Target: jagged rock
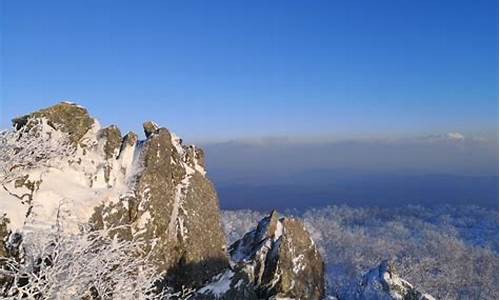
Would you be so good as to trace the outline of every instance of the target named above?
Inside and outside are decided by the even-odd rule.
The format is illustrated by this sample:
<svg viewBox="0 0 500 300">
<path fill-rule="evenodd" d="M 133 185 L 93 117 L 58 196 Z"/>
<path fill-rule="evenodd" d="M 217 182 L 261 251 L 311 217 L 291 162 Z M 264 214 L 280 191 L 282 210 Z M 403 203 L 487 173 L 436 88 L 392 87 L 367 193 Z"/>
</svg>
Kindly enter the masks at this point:
<svg viewBox="0 0 500 300">
<path fill-rule="evenodd" d="M 136 182 L 137 220 L 138 225 L 145 222 L 150 218 L 153 222 L 143 230 L 139 225 L 136 229 L 135 236 L 149 240 L 160 239 L 151 245 L 152 257 L 161 266 L 160 270 L 165 270 L 176 276 L 170 281 L 176 285 L 199 285 L 227 266 L 228 262 L 225 250 L 225 240 L 221 226 L 217 196 L 212 184 L 199 172 L 184 163 L 186 153 L 182 147 L 166 128 L 160 128 L 144 142 L 141 157 L 143 163 L 142 170 L 138 173 Z"/>
<path fill-rule="evenodd" d="M 376 300 L 394 300 L 398 299 L 409 300 L 434 300 L 433 297 L 418 290 L 410 284 L 410 283 L 399 277 L 395 268 L 389 261 L 385 260 L 381 264 L 364 275 L 361 283 L 356 295 L 346 295 L 338 298 L 343 299 Z"/>
<path fill-rule="evenodd" d="M 104 154 L 104 158 L 107 160 L 104 167 L 104 173 L 105 181 L 109 184 L 110 175 L 112 168 L 112 162 L 109 162 L 109 160 L 116 158 L 119 152 L 121 146 L 122 140 L 121 133 L 118 127 L 113 125 L 99 130 L 97 139 L 104 142 L 104 146 L 103 148 Z"/>
<path fill-rule="evenodd" d="M 203 283 L 228 267 L 228 257 L 220 217 L 217 195 L 211 182 L 205 175 L 202 152 L 193 146 L 183 146 L 180 139 L 165 128 L 160 128 L 152 122 L 143 123 L 147 139 L 139 141 L 136 134 L 130 132 L 122 139 L 120 131 L 116 126 L 101 128 L 98 122 L 89 116 L 87 110 L 75 104 L 62 103 L 13 120 L 14 128 L 11 143 L 17 143 L 22 134 L 27 143 L 17 146 L 31 149 L 44 159 L 15 167 L 15 171 L 0 175 L 0 214 L 8 221 L 1 224 L 0 229 L 1 239 L 18 232 L 27 240 L 30 233 L 60 230 L 69 233 L 77 233 L 83 230 L 122 227 L 112 230 L 112 234 L 122 239 L 141 241 L 145 252 L 169 284 L 199 287 Z M 60 155 L 51 154 L 67 145 L 71 145 L 71 152 L 60 151 Z M 35 146 L 31 141 L 36 137 L 43 137 Z M 0 254 L 5 254 L 6 245 L 1 245 Z"/>
<path fill-rule="evenodd" d="M 55 129 L 68 133 L 70 141 L 75 144 L 81 140 L 81 139 L 93 125 L 94 119 L 90 117 L 86 109 L 73 103 L 63 102 L 58 104 L 21 117 L 16 118 L 12 120 L 14 127 L 18 130 L 27 125 L 30 126 L 29 121 L 33 119 L 46 118 L 47 120 L 47 124 Z"/>
<path fill-rule="evenodd" d="M 217 277 L 208 285 L 199 291 L 201 299 L 205 298 L 228 299 L 259 299 L 282 298 L 305 299 L 321 299 L 324 295 L 324 263 L 314 243 L 301 222 L 295 219 L 281 218 L 274 210 L 270 215 L 261 220 L 256 229 L 248 233 L 241 239 L 235 242 L 229 249 L 234 264 L 231 271 L 227 271 Z"/>
<path fill-rule="evenodd" d="M 124 147 L 129 146 L 134 146 L 138 141 L 138 136 L 133 132 L 128 132 L 124 137 L 122 142 L 121 145 L 120 152 L 121 154 L 124 150 Z"/>
<path fill-rule="evenodd" d="M 118 127 L 114 125 L 101 129 L 98 133 L 98 138 L 104 139 L 105 143 L 104 147 L 105 159 L 109 159 L 117 157 L 117 152 L 120 148 L 122 143 L 122 138 L 121 133 Z"/>
<path fill-rule="evenodd" d="M 159 128 L 157 124 L 156 123 L 151 121 L 148 121 L 143 123 L 143 127 L 146 138 L 148 138 L 153 134 L 157 133 Z"/>
<path fill-rule="evenodd" d="M 198 168 L 199 172 L 203 174 L 204 174 L 205 164 L 205 162 L 204 153 L 202 149 L 197 147 L 193 145 L 188 145 L 190 146 L 185 146 L 185 150 L 186 154 L 185 157 L 185 161 L 189 166 L 193 168 Z"/>
</svg>

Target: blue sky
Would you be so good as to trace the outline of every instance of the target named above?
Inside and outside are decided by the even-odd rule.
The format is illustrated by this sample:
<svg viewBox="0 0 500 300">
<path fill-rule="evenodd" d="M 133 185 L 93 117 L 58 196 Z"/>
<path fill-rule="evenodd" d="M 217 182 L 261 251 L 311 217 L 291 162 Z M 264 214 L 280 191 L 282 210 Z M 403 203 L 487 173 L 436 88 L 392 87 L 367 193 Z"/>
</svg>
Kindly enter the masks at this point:
<svg viewBox="0 0 500 300">
<path fill-rule="evenodd" d="M 5 129 L 12 117 L 67 99 L 83 104 L 105 124 L 116 123 L 124 130 L 140 130 L 143 120 L 153 119 L 191 141 L 203 141 L 274 136 L 400 136 L 455 132 L 476 135 L 497 133 L 498 122 L 498 1 L 447 1 L 213 1 L 25 1 L 3 0 L 1 23 L 2 31 L 0 125 Z"/>
</svg>

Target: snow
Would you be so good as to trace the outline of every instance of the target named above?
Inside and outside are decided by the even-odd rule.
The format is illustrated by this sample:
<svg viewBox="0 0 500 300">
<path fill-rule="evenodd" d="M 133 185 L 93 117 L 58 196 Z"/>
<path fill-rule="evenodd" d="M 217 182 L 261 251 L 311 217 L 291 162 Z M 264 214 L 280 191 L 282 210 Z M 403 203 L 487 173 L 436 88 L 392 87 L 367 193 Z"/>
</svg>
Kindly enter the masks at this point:
<svg viewBox="0 0 500 300">
<path fill-rule="evenodd" d="M 143 168 L 141 156 L 145 141 L 139 141 L 132 145 L 125 143 L 121 149 L 116 149 L 111 159 L 105 160 L 104 150 L 107 140 L 98 132 L 102 129 L 97 119 L 83 137 L 78 145 L 70 151 L 65 150 L 68 144 L 68 135 L 49 126 L 46 118 L 37 118 L 39 139 L 33 142 L 29 132 L 26 141 L 26 155 L 20 158 L 21 162 L 33 156 L 31 152 L 34 147 L 39 152 L 41 157 L 47 157 L 43 164 L 38 163 L 22 168 L 15 174 L 8 173 L 9 166 L 0 166 L 3 171 L 0 175 L 2 186 L 0 190 L 0 213 L 4 213 L 9 220 L 8 226 L 10 231 L 63 230 L 68 233 L 76 233 L 80 231 L 81 225 L 88 222 L 97 206 L 120 202 L 126 206 L 128 201 L 120 201 L 134 195 L 129 188 L 134 184 L 137 175 Z M 192 167 L 182 160 L 173 163 L 180 163 L 185 171 L 185 176 L 176 187 L 172 215 L 167 229 L 170 238 L 177 237 L 178 231 L 183 239 L 187 237 L 187 229 L 185 225 L 183 204 L 191 178 L 195 173 L 206 174 L 196 158 Z M 27 196 L 19 200 L 20 195 L 30 195 L 31 191 L 24 187 L 15 187 L 15 179 L 27 175 L 30 181 L 41 181 L 40 188 L 33 193 L 33 200 L 28 205 Z M 0 141 L 2 149 L 10 145 L 12 149 L 19 144 L 17 132 L 13 131 L 9 134 L 2 134 Z M 180 138 L 172 132 L 171 142 L 180 158 L 187 154 Z M 142 231 L 151 218 L 150 212 L 143 212 L 137 222 L 135 230 Z M 143 189 L 143 200 L 148 198 L 148 189 Z M 1 153 L 2 160 L 9 161 L 3 158 L 5 154 Z M 109 177 L 104 176 L 107 171 Z M 11 144 L 4 145 L 5 141 Z"/>
<path fill-rule="evenodd" d="M 230 285 L 232 281 L 234 274 L 232 271 L 228 270 L 222 274 L 217 276 L 214 280 L 213 282 L 199 290 L 200 293 L 205 294 L 211 294 L 216 297 L 220 297 L 230 289 Z"/>
<path fill-rule="evenodd" d="M 282 220 L 278 220 L 276 224 L 276 228 L 273 236 L 273 240 L 275 241 L 281 237 L 283 233 L 283 227 Z"/>
<path fill-rule="evenodd" d="M 175 133 L 171 132 L 171 141 L 175 148 L 178 154 L 182 156 L 184 154 L 184 150 L 181 143 L 181 138 L 176 135 Z"/>
<path fill-rule="evenodd" d="M 136 146 L 135 144 L 133 145 L 126 145 L 122 150 L 119 156 L 119 164 L 122 170 L 126 173 L 131 171 L 130 165 L 131 167 L 134 161 Z"/>
<path fill-rule="evenodd" d="M 125 148 L 119 160 L 113 159 L 106 161 L 103 154 L 104 141 L 97 138 L 97 132 L 101 129 L 97 120 L 84 136 L 81 141 L 85 148 L 79 145 L 70 155 L 59 149 L 65 147 L 67 140 L 67 135 L 49 126 L 44 118 L 40 118 L 40 130 L 38 134 L 42 139 L 38 145 L 41 156 L 50 153 L 59 153 L 45 162 L 26 168 L 20 169 L 13 175 L 13 179 L 28 175 L 29 181 L 41 181 L 39 188 L 34 193 L 30 204 L 23 204 L 15 195 L 21 192 L 26 193 L 27 189 L 16 187 L 14 180 L 3 181 L 3 187 L 0 191 L 0 211 L 6 214 L 10 221 L 9 229 L 13 231 L 62 230 L 68 233 L 76 233 L 80 231 L 80 225 L 87 222 L 94 212 L 94 208 L 102 203 L 119 202 L 121 195 L 127 193 L 129 189 L 127 185 L 129 177 L 133 175 L 133 171 L 135 146 Z M 104 166 L 111 166 L 110 182 L 106 182 L 104 174 Z"/>
<path fill-rule="evenodd" d="M 149 210 L 146 210 L 139 218 L 139 219 L 137 223 L 137 227 L 141 230 L 145 229 L 146 226 L 151 219 L 152 218 L 150 213 Z"/>
<path fill-rule="evenodd" d="M 0 206 L 0 212 L 2 212 L 4 217 L 8 218 L 9 222 L 9 228 L 14 231 L 19 230 L 22 226 L 24 222 L 25 214 L 26 216 L 27 205 L 23 205 L 18 199 L 10 197 L 10 198 L 6 197 L 6 193 L 0 190 L 0 197 L 2 200 Z M 8 216 L 7 214 L 8 211 Z"/>
<path fill-rule="evenodd" d="M 194 161 L 194 169 L 204 176 L 206 175 L 206 171 L 199 163 L 198 159 L 196 155 L 196 146 L 194 145 L 189 146 L 192 147 L 194 156 L 193 163 Z"/>
<path fill-rule="evenodd" d="M 197 170 L 201 175 L 205 176 L 206 175 L 206 171 L 199 163 L 197 158 L 196 157 L 196 147 L 193 145 L 185 146 L 183 147 L 182 143 L 182 139 L 175 134 L 176 133 L 171 132 L 171 142 L 174 147 L 175 148 L 177 153 L 182 157 L 186 154 L 186 149 L 185 151 L 184 147 L 191 147 L 193 150 L 194 156 L 193 161 L 194 165 L 194 169 L 186 165 L 183 167 L 187 168 L 187 172 L 193 173 Z M 175 163 L 171 157 L 171 164 Z"/>
<path fill-rule="evenodd" d="M 90 233 L 83 233 L 73 236 L 55 234 L 50 237 L 51 246 L 47 248 L 48 235 L 33 235 L 31 242 L 23 241 L 24 260 L 21 264 L 16 259 L 6 258 L 10 267 L 4 270 L 7 275 L 13 279 L 13 286 L 8 290 L 2 291 L 2 299 L 18 299 L 20 294 L 27 299 L 76 299 L 87 298 L 89 285 L 97 288 L 92 293 L 96 293 L 95 298 L 108 299 L 111 293 L 114 299 L 159 299 L 151 295 L 159 276 L 150 261 L 143 257 L 135 255 L 137 246 L 133 241 L 120 241 L 116 239 L 110 239 L 108 231 L 94 231 Z M 51 266 L 47 267 L 39 263 L 39 259 L 51 257 Z M 34 268 L 39 270 L 33 272 Z"/>
<path fill-rule="evenodd" d="M 178 231 L 181 235 L 182 239 L 186 238 L 187 229 L 184 225 L 184 219 L 180 215 L 179 211 L 183 211 L 184 210 L 182 206 L 186 196 L 187 190 L 190 185 L 190 180 L 195 171 L 191 168 L 185 163 L 181 161 L 181 165 L 185 168 L 185 174 L 180 183 L 176 186 L 173 206 L 171 215 L 169 220 L 168 230 L 169 238 L 172 240 L 176 238 Z"/>
<path fill-rule="evenodd" d="M 86 109 L 86 108 L 74 102 L 66 100 L 60 102 L 62 103 L 72 105 L 77 107 L 80 108 Z"/>
<path fill-rule="evenodd" d="M 196 171 L 197 171 L 204 176 L 206 175 L 206 171 L 202 166 L 198 164 L 198 160 L 196 159 L 194 160 L 195 164 L 194 166 Z"/>
<path fill-rule="evenodd" d="M 296 274 L 305 269 L 305 266 L 303 262 L 304 258 L 304 256 L 305 255 L 301 254 L 300 255 L 292 259 L 293 267 L 293 272 Z"/>
<path fill-rule="evenodd" d="M 383 208 L 336 206 L 308 210 L 300 215 L 290 215 L 302 220 L 325 260 L 325 275 L 327 282 L 327 295 L 352 295 L 356 293 L 363 275 L 381 261 L 390 257 L 403 257 L 402 261 L 395 260 L 395 266 L 414 287 L 421 292 L 427 292 L 422 297 L 429 298 L 431 294 L 437 299 L 456 299 L 461 294 L 473 295 L 478 290 L 487 294 L 485 298 L 498 299 L 498 269 L 498 232 L 498 211 L 471 205 L 437 205 L 431 208 L 418 206 L 410 206 Z M 256 222 L 267 216 L 261 212 L 248 210 L 223 211 L 223 220 L 227 238 L 230 245 L 254 228 Z M 463 266 L 475 266 L 467 272 L 463 272 Z M 470 262 L 472 257 L 480 258 L 480 262 Z M 450 274 L 453 276 L 454 287 L 450 286 Z M 435 269 L 444 271 L 436 276 Z M 238 258 L 245 253 L 233 253 Z M 357 299 L 347 296 L 342 299 Z M 249 274 L 254 274 L 253 270 L 248 270 Z M 293 259 L 298 254 L 289 256 Z M 405 281 L 400 277 L 401 283 Z M 488 292 L 482 288 L 487 287 Z"/>
</svg>

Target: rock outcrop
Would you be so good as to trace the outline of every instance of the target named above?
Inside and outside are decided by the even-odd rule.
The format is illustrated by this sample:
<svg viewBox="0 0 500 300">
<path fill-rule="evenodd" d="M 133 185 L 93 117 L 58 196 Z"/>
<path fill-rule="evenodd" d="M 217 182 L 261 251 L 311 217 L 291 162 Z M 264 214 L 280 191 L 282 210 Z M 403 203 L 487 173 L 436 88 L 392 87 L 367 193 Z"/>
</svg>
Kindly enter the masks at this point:
<svg viewBox="0 0 500 300">
<path fill-rule="evenodd" d="M 256 228 L 246 234 L 227 249 L 223 231 L 217 195 L 213 185 L 206 175 L 203 151 L 193 145 L 185 146 L 175 134 L 151 121 L 143 123 L 145 139 L 141 140 L 136 133 L 130 132 L 123 136 L 119 128 L 113 125 L 103 128 L 82 106 L 65 102 L 15 119 L 12 131 L 0 133 L 0 257 L 9 257 L 22 263 L 25 250 L 24 245 L 49 244 L 57 234 L 73 235 L 96 230 L 104 230 L 113 238 L 136 242 L 140 250 L 136 255 L 143 255 L 154 267 L 154 272 L 161 275 L 160 281 L 154 280 L 154 287 L 165 285 L 172 295 L 183 295 L 197 299 L 322 299 L 324 295 L 324 264 L 316 246 L 301 222 L 295 219 L 281 217 L 274 211 L 259 222 Z M 401 278 L 389 262 L 385 261 L 365 275 L 359 285 L 347 288 L 345 295 L 336 295 L 337 299 L 379 299 L 434 300 L 431 296 L 420 291 Z M 12 284 L 14 279 L 0 275 L 0 291 Z"/>
<path fill-rule="evenodd" d="M 26 126 L 30 127 L 34 125 L 33 119 L 45 119 L 50 127 L 68 134 L 69 140 L 73 143 L 78 143 L 91 128 L 93 125 L 95 120 L 90 117 L 86 109 L 78 105 L 67 102 L 62 102 L 60 104 L 19 117 L 12 120 L 13 125 L 16 130 L 19 130 Z"/>
<path fill-rule="evenodd" d="M 289 218 L 281 218 L 275 211 L 258 223 L 255 230 L 248 233 L 227 250 L 216 191 L 206 175 L 203 150 L 192 145 L 185 146 L 175 134 L 151 121 L 143 123 L 145 139 L 141 140 L 136 133 L 130 132 L 123 136 L 119 128 L 113 125 L 103 128 L 82 106 L 65 102 L 12 120 L 15 129 L 0 135 L 0 256 L 13 258 L 21 262 L 26 245 L 50 244 L 58 233 L 69 236 L 92 231 L 106 232 L 113 239 L 137 242 L 137 246 L 141 248 L 137 255 L 143 255 L 154 267 L 161 280 L 154 283 L 160 287 L 166 286 L 173 296 L 187 293 L 194 299 L 268 299 L 279 298 L 302 299 L 321 299 L 324 294 L 324 263 L 314 243 L 300 221 Z M 0 277 L 0 286 L 5 287 L 12 283 L 12 279 Z"/>
<path fill-rule="evenodd" d="M 235 242 L 229 249 L 233 263 L 232 269 L 220 274 L 208 285 L 199 291 L 200 298 L 233 299 L 265 299 L 278 298 L 301 299 L 322 299 L 324 295 L 324 265 L 321 257 L 314 243 L 300 221 L 288 218 L 280 218 L 276 211 L 260 221 L 256 229 L 245 234 L 243 238 Z"/>
<path fill-rule="evenodd" d="M 372 269 L 364 275 L 359 287 L 354 295 L 345 295 L 339 299 L 379 300 L 394 300 L 398 299 L 407 300 L 434 300 L 433 297 L 420 291 L 408 282 L 398 276 L 394 266 L 388 260 L 384 261 L 378 266 Z"/>
<path fill-rule="evenodd" d="M 71 103 L 61 103 L 13 120 L 14 130 L 5 141 L 1 174 L 0 209 L 3 215 L 1 227 L 2 241 L 7 241 L 7 236 L 17 232 L 22 233 L 24 239 L 29 239 L 29 233 L 43 231 L 63 231 L 68 233 L 105 228 L 118 228 L 111 233 L 122 239 L 141 241 L 146 254 L 170 284 L 197 287 L 229 266 L 225 238 L 222 230 L 217 196 L 213 185 L 205 175 L 203 152 L 193 146 L 184 146 L 179 138 L 165 128 L 161 128 L 151 121 L 144 124 L 146 140 L 139 140 L 136 134 L 130 132 L 123 138 L 117 126 L 102 128 L 97 121 L 90 116 L 85 108 Z M 27 151 L 25 156 L 16 161 L 22 151 Z M 0 254 L 4 254 L 6 246 L 2 244 Z"/>
</svg>

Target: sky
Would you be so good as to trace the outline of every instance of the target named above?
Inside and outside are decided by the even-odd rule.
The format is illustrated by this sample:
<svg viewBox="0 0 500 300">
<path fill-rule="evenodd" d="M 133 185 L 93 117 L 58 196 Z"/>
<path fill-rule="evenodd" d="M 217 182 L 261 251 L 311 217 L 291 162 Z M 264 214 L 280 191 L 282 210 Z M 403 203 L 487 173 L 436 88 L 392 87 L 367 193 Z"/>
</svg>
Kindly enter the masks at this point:
<svg viewBox="0 0 500 300">
<path fill-rule="evenodd" d="M 498 129 L 498 0 L 453 1 L 384 1 L 123 1 L 94 0 L 78 1 L 25 1 L 1 0 L 1 55 L 0 128 L 9 127 L 11 118 L 65 100 L 77 102 L 83 105 L 104 124 L 118 124 L 122 131 L 141 131 L 141 122 L 152 119 L 192 142 L 204 142 L 271 137 L 391 137 L 420 136 L 458 132 L 467 136 L 496 136 Z"/>
</svg>

